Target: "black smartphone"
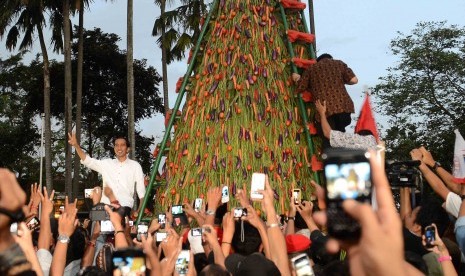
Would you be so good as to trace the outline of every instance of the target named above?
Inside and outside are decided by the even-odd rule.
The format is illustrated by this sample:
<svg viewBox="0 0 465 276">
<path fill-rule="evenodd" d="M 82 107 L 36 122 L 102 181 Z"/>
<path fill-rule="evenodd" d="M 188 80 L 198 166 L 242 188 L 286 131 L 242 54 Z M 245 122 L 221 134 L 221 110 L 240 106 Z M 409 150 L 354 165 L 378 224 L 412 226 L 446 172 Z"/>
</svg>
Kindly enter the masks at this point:
<svg viewBox="0 0 465 276">
<path fill-rule="evenodd" d="M 338 239 L 345 240 L 359 240 L 361 232 L 359 223 L 344 212 L 342 206 L 343 201 L 347 199 L 353 199 L 362 202 L 371 203 L 372 190 L 371 175 L 371 169 L 369 161 L 369 153 L 361 150 L 357 150 L 338 148 L 326 150 L 322 155 L 324 163 L 324 174 L 326 181 L 326 188 L 327 220 L 328 234 Z"/>
<path fill-rule="evenodd" d="M 145 259 L 145 255 L 141 249 L 133 248 L 128 248 L 124 249 L 120 249 L 113 252 L 112 261 L 113 271 L 113 275 L 145 275 L 146 268 Z"/>
<path fill-rule="evenodd" d="M 139 242 L 143 241 L 142 240 L 141 237 L 144 236 L 147 238 L 148 232 L 148 224 L 144 222 L 140 222 L 137 226 L 137 237 L 136 237 Z"/>
<path fill-rule="evenodd" d="M 431 248 L 435 246 L 433 243 L 435 241 L 435 237 L 436 233 L 434 226 L 430 225 L 425 228 L 425 234 L 426 246 L 427 248 Z"/>
</svg>

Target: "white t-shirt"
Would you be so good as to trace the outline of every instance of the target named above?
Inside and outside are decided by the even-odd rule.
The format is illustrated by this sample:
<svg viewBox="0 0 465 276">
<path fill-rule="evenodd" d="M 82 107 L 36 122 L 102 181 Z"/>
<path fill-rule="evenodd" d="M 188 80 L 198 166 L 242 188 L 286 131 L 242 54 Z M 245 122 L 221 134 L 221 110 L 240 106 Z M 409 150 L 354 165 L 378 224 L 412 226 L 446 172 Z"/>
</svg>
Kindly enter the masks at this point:
<svg viewBox="0 0 465 276">
<path fill-rule="evenodd" d="M 127 158 L 124 162 L 120 162 L 116 159 L 106 159 L 100 160 L 89 157 L 91 156 L 86 156 L 85 160 L 81 160 L 82 164 L 91 169 L 100 173 L 103 179 L 103 186 L 109 186 L 112 190 L 120 204 L 122 206 L 133 208 L 134 202 L 134 186 L 136 185 L 137 194 L 139 198 L 143 198 L 145 194 L 144 175 L 141 167 L 139 163 L 133 160 Z M 108 204 L 110 204 L 109 199 L 103 194 L 101 202 Z"/>
<path fill-rule="evenodd" d="M 330 130 L 330 143 L 331 147 L 339 147 L 355 149 L 361 149 L 365 150 L 372 149 L 377 150 L 377 143 L 375 137 L 371 135 L 363 136 L 363 135 L 348 133 L 334 130 Z"/>
<path fill-rule="evenodd" d="M 458 218 L 460 207 L 462 203 L 462 200 L 459 195 L 456 194 L 452 192 L 449 192 L 446 198 L 445 204 L 444 208 L 445 208 L 447 212 L 456 218 Z"/>
<path fill-rule="evenodd" d="M 39 249 L 36 253 L 38 260 L 44 275 L 49 275 L 50 271 L 50 269 L 53 257 L 49 250 L 43 249 Z M 80 267 L 81 259 L 79 259 L 71 262 L 65 267 L 64 274 L 66 276 L 73 276 L 78 274 L 80 270 Z"/>
</svg>

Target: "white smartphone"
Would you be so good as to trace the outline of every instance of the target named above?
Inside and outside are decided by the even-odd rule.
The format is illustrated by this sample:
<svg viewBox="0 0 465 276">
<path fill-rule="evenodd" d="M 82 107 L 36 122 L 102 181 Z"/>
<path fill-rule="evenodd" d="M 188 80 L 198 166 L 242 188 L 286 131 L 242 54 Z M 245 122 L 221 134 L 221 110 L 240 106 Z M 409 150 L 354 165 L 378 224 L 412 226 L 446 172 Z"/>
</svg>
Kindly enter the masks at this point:
<svg viewBox="0 0 465 276">
<path fill-rule="evenodd" d="M 196 212 L 200 212 L 202 206 L 202 202 L 203 202 L 202 198 L 196 198 L 194 202 L 194 209 Z"/>
<path fill-rule="evenodd" d="M 190 259 L 190 254 L 189 250 L 182 250 L 178 256 L 177 261 L 176 259 L 175 270 L 180 274 L 187 274 L 188 270 L 188 267 Z"/>
<path fill-rule="evenodd" d="M 142 224 L 137 225 L 137 235 L 136 237 L 139 242 L 143 241 L 142 240 L 141 237 L 143 236 L 147 237 L 148 231 L 148 225 L 146 224 Z"/>
<path fill-rule="evenodd" d="M 115 230 L 113 226 L 113 225 L 110 220 L 104 220 L 100 222 L 101 226 L 101 232 L 114 232 Z"/>
<path fill-rule="evenodd" d="M 86 189 L 85 188 L 84 193 L 85 198 L 90 198 L 92 194 L 93 190 L 94 189 Z"/>
<path fill-rule="evenodd" d="M 313 270 L 311 266 L 310 260 L 307 254 L 303 253 L 291 259 L 291 262 L 297 276 L 313 276 L 315 275 Z"/>
<path fill-rule="evenodd" d="M 222 203 L 226 203 L 229 202 L 229 188 L 228 186 L 224 186 L 222 189 L 222 197 L 221 201 Z"/>
<path fill-rule="evenodd" d="M 257 192 L 259 190 L 264 190 L 265 188 L 265 174 L 261 173 L 254 173 L 252 174 L 251 189 L 251 194 L 250 196 L 252 200 L 261 199 L 263 199 L 263 195 Z"/>
</svg>

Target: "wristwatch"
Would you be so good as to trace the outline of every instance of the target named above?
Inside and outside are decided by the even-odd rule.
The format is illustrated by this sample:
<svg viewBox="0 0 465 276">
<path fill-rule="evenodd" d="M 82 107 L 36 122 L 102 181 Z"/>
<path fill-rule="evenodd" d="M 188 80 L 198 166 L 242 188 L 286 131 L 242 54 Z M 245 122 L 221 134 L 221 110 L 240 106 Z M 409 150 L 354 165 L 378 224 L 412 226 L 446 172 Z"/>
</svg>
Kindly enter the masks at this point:
<svg viewBox="0 0 465 276">
<path fill-rule="evenodd" d="M 62 234 L 60 234 L 57 239 L 59 242 L 64 243 L 68 243 L 70 242 L 70 238 L 66 235 Z"/>
<path fill-rule="evenodd" d="M 295 222 L 295 217 L 287 217 L 286 220 L 287 223 L 289 220 L 294 220 Z"/>
<path fill-rule="evenodd" d="M 215 211 L 213 210 L 208 210 L 204 213 L 206 213 L 206 215 L 215 215 Z"/>
<path fill-rule="evenodd" d="M 441 168 L 441 164 L 439 162 L 435 161 L 434 166 L 432 167 L 435 172 L 440 166 Z"/>
</svg>

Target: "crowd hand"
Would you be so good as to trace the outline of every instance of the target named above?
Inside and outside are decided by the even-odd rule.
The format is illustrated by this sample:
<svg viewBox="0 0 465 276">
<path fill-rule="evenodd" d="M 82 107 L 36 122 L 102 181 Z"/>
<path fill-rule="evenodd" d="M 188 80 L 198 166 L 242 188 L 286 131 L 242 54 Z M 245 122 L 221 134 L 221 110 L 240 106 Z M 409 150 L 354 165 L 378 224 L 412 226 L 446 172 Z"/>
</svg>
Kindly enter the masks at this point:
<svg viewBox="0 0 465 276">
<path fill-rule="evenodd" d="M 412 149 L 410 152 L 411 159 L 414 160 L 422 161 L 423 155 L 420 149 Z"/>
<path fill-rule="evenodd" d="M 150 223 L 148 230 L 148 233 L 153 233 L 159 230 L 161 226 L 158 220 L 159 219 L 153 218 Z"/>
<path fill-rule="evenodd" d="M 322 101 L 322 103 L 320 100 L 316 100 L 315 102 L 315 106 L 318 112 L 318 113 L 323 114 L 327 113 L 326 112 L 326 101 Z"/>
<path fill-rule="evenodd" d="M 213 187 L 209 189 L 207 193 L 207 197 L 208 209 L 213 210 L 217 210 L 215 209 L 219 206 L 221 199 L 222 196 L 221 187 Z"/>
<path fill-rule="evenodd" d="M 25 207 L 26 195 L 18 183 L 14 174 L 10 171 L 8 169 L 0 168 L 0 207 L 9 211 L 15 212 L 24 207 Z M 10 226 L 10 218 L 0 213 L 0 231 L 5 229 L 10 230 L 6 228 Z"/>
<path fill-rule="evenodd" d="M 310 183 L 314 189 L 312 193 L 312 194 L 316 196 L 318 200 L 318 208 L 321 210 L 325 210 L 326 208 L 325 196 L 325 192 L 323 188 L 313 180 L 311 180 Z"/>
<path fill-rule="evenodd" d="M 122 219 L 118 212 L 114 212 L 110 207 L 111 206 L 105 205 L 104 207 L 105 211 L 109 214 L 110 220 L 112 224 L 115 229 L 121 229 L 122 227 L 121 223 Z"/>
<path fill-rule="evenodd" d="M 182 208 L 184 212 L 185 212 L 187 216 L 194 218 L 195 218 L 196 214 L 196 213 L 192 206 L 193 206 L 194 202 L 191 203 L 193 204 L 189 204 L 187 201 L 186 203 L 184 203 Z"/>
<path fill-rule="evenodd" d="M 94 206 L 100 203 L 102 195 L 102 190 L 100 186 L 95 186 L 97 187 L 94 187 L 92 192 L 90 196 L 90 198 L 92 201 Z"/>
<path fill-rule="evenodd" d="M 179 242 L 181 242 L 181 248 L 182 246 L 182 240 L 174 229 L 171 228 L 167 230 L 167 236 L 163 241 L 161 244 L 161 247 L 165 256 L 170 256 L 175 252 L 177 251 L 179 246 Z"/>
<path fill-rule="evenodd" d="M 39 191 L 38 193 L 40 197 L 42 206 L 42 213 L 48 215 L 48 216 L 53 212 L 54 204 L 53 200 L 55 191 L 53 189 L 52 191 L 49 198 L 48 192 L 46 187 L 43 187 L 43 193 L 42 193 Z"/>
<path fill-rule="evenodd" d="M 201 228 L 203 229 L 202 234 L 203 240 L 209 244 L 211 246 L 218 242 L 218 239 L 216 231 L 212 226 L 213 225 L 206 224 Z M 223 220 L 224 222 L 224 219 Z M 231 237 L 232 239 L 232 236 Z"/>
<path fill-rule="evenodd" d="M 297 210 L 297 205 L 295 203 L 295 198 L 292 194 L 290 204 L 289 206 L 288 217 L 295 217 Z"/>
<path fill-rule="evenodd" d="M 237 189 L 236 194 L 236 196 L 235 194 L 237 200 L 240 204 L 244 208 L 250 205 L 250 201 L 245 190 L 246 189 Z"/>
<path fill-rule="evenodd" d="M 222 219 L 223 233 L 223 240 L 225 237 L 231 240 L 233 236 L 235 231 L 235 223 L 233 214 L 230 212 L 226 212 Z"/>
<path fill-rule="evenodd" d="M 434 166 L 435 162 L 434 158 L 433 158 L 431 153 L 423 146 L 422 146 L 418 149 L 421 151 L 422 155 L 422 161 L 429 166 Z"/>
<path fill-rule="evenodd" d="M 196 276 L 197 274 L 195 267 L 194 256 L 192 250 L 190 250 L 189 255 L 190 253 L 190 257 L 188 267 L 188 271 L 186 275 L 187 276 Z M 175 275 L 178 275 L 177 271 Z"/>
<path fill-rule="evenodd" d="M 263 226 L 263 222 L 259 215 L 258 217 L 258 215 L 257 212 L 252 205 L 250 205 L 246 207 L 247 211 L 247 216 L 242 217 L 243 220 L 247 221 L 253 226 L 258 229 L 259 229 L 259 227 Z"/>
<path fill-rule="evenodd" d="M 265 180 L 265 190 L 259 190 L 258 192 L 262 194 L 263 195 L 263 199 L 261 201 L 262 206 L 262 210 L 264 210 L 268 219 L 269 219 L 274 216 L 275 211 L 273 203 L 274 201 L 274 193 L 269 183 L 268 176 L 269 175 L 266 175 Z M 272 212 L 271 214 L 269 213 Z"/>
<path fill-rule="evenodd" d="M 16 243 L 25 251 L 30 250 L 34 250 L 33 247 L 31 231 L 28 228 L 25 222 L 20 222 L 22 223 L 18 223 L 18 228 L 17 235 L 13 235 L 14 238 Z"/>
<path fill-rule="evenodd" d="M 76 197 L 73 203 L 69 203 L 69 200 L 67 195 L 65 198 L 64 213 L 66 213 L 71 212 L 77 208 L 77 199 Z"/>
<path fill-rule="evenodd" d="M 312 219 L 313 203 L 308 201 L 303 201 L 302 204 L 299 204 L 296 209 L 304 220 L 307 219 Z"/>
<path fill-rule="evenodd" d="M 165 229 L 171 228 L 172 224 L 174 220 L 172 219 L 174 219 L 172 213 L 171 206 L 172 205 L 168 206 L 168 209 L 165 214 L 166 216 L 166 220 Z"/>
<path fill-rule="evenodd" d="M 133 240 L 134 245 L 137 247 L 142 249 L 146 255 L 152 255 L 156 254 L 156 251 L 154 245 L 155 244 L 154 242 L 153 235 L 149 233 L 148 233 L 147 237 L 144 235 L 141 236 L 141 241 L 139 242 L 136 237 Z"/>
<path fill-rule="evenodd" d="M 40 189 L 39 185 L 36 183 L 32 184 L 31 185 L 31 196 L 30 198 L 32 203 L 31 208 L 33 210 L 38 210 L 40 202 L 41 202 Z"/>
<path fill-rule="evenodd" d="M 449 255 L 447 248 L 441 238 L 439 237 L 437 228 L 435 224 L 434 223 L 432 224 L 435 229 L 435 239 L 431 244 L 435 246 L 431 247 L 426 247 L 426 239 L 425 235 L 422 235 L 422 243 L 423 245 L 426 249 L 442 256 L 445 255 Z"/>
<path fill-rule="evenodd" d="M 160 263 L 162 272 L 163 272 L 162 276 L 172 276 L 175 271 L 175 266 L 177 258 L 182 249 L 182 239 L 173 237 L 175 235 L 168 235 L 168 236 L 164 241 L 162 245 L 162 249 L 167 244 L 169 244 L 170 249 L 171 250 L 167 251 L 164 250 L 165 257 Z M 173 232 L 177 234 L 173 229 Z M 169 252 L 168 254 L 165 252 Z M 169 240 L 167 239 L 170 238 Z"/>
<path fill-rule="evenodd" d="M 292 78 L 294 82 L 298 82 L 299 81 L 301 77 L 300 74 L 294 73 L 292 73 Z"/>
<path fill-rule="evenodd" d="M 373 183 L 376 188 L 376 197 L 378 205 L 378 210 L 374 211 L 370 205 L 357 202 L 353 200 L 344 200 L 343 207 L 346 212 L 360 223 L 362 230 L 360 239 L 357 244 L 330 239 L 327 244 L 328 251 L 335 253 L 341 248 L 347 251 L 351 275 L 405 275 L 404 271 L 405 265 L 403 250 L 402 225 L 400 218 L 395 207 L 391 189 L 379 158 L 370 158 L 372 170 Z M 318 212 L 321 216 L 314 215 L 314 219 L 319 221 L 320 225 L 324 225 L 326 221 L 325 215 L 321 215 L 323 212 Z M 371 151 L 372 156 L 375 156 L 375 152 Z"/>
<path fill-rule="evenodd" d="M 74 233 L 76 227 L 78 226 L 79 222 L 76 218 L 77 210 L 76 208 L 68 208 L 68 210 L 61 215 L 59 219 L 58 232 L 61 236 L 63 234 L 69 237 Z"/>
</svg>

